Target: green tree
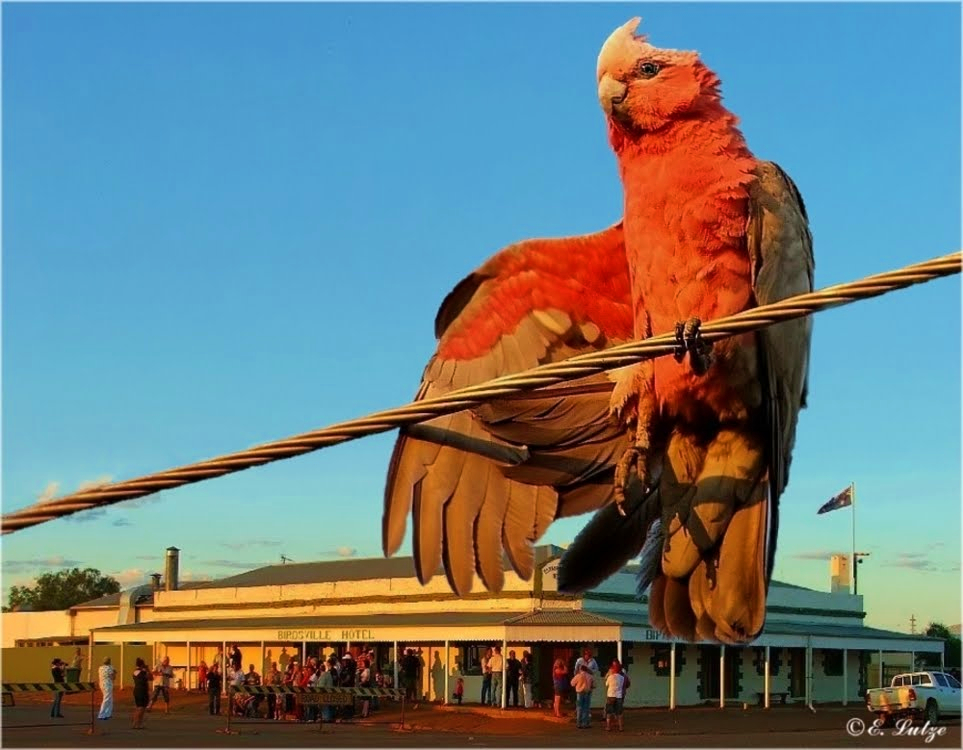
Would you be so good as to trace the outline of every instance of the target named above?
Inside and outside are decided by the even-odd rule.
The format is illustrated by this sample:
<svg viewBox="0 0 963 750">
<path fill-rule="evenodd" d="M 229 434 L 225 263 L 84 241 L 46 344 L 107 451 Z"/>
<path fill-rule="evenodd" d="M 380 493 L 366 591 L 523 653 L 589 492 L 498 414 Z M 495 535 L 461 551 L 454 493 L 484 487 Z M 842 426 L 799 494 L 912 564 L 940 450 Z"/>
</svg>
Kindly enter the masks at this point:
<svg viewBox="0 0 963 750">
<path fill-rule="evenodd" d="M 16 608 L 29 608 L 36 611 L 63 610 L 80 603 L 120 591 L 120 583 L 112 577 L 104 575 L 98 569 L 88 568 L 83 570 L 73 568 L 49 573 L 45 573 L 36 578 L 33 586 L 12 586 L 9 593 L 8 604 L 3 611 L 10 611 Z"/>
<path fill-rule="evenodd" d="M 944 664 L 947 669 L 961 666 L 961 641 L 960 636 L 953 634 L 947 626 L 939 622 L 931 622 L 927 627 L 924 633 L 925 636 L 944 640 Z M 939 668 L 940 662 L 939 654 L 922 654 L 917 657 L 917 664 L 921 667 Z"/>
</svg>

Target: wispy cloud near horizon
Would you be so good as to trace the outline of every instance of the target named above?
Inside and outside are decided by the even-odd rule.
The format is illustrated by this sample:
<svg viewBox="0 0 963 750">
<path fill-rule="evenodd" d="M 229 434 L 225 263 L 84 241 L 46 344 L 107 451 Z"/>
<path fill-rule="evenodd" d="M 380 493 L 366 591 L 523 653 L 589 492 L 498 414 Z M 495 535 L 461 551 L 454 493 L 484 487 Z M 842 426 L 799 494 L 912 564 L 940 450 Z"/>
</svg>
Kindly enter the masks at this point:
<svg viewBox="0 0 963 750">
<path fill-rule="evenodd" d="M 278 547 L 283 543 L 279 540 L 273 539 L 254 539 L 242 542 L 220 542 L 221 546 L 233 550 L 239 550 L 254 547 L 262 547 L 271 548 Z"/>
<path fill-rule="evenodd" d="M 59 555 L 45 558 L 19 559 L 3 559 L 2 564 L 2 570 L 7 574 L 15 574 L 32 573 L 38 575 L 53 569 L 61 569 L 82 568 L 84 564 L 81 560 L 69 559 Z"/>
</svg>

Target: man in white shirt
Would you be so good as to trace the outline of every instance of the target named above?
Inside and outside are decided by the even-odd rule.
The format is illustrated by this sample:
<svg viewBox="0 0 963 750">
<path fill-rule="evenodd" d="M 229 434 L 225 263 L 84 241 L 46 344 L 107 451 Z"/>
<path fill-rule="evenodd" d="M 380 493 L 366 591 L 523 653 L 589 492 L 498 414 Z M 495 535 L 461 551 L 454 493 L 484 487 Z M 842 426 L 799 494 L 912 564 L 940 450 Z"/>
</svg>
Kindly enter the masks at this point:
<svg viewBox="0 0 963 750">
<path fill-rule="evenodd" d="M 591 654 L 591 650 L 588 648 L 584 648 L 582 654 L 583 655 L 576 660 L 574 671 L 578 672 L 582 664 L 585 664 L 589 669 L 593 677 L 599 677 L 599 667 L 595 658 Z"/>
<path fill-rule="evenodd" d="M 165 713 L 170 714 L 170 683 L 174 673 L 173 667 L 171 666 L 169 657 L 165 656 L 160 663 L 156 665 L 153 673 L 155 677 L 160 677 L 160 682 L 155 687 L 151 698 L 146 709 L 151 710 L 153 705 L 159 697 L 163 696 L 165 703 Z"/>
<path fill-rule="evenodd" d="M 504 658 L 501 653 L 501 645 L 495 645 L 493 654 L 489 660 L 489 665 L 492 675 L 492 706 L 501 706 L 502 700 L 502 689 L 504 662 Z"/>
<path fill-rule="evenodd" d="M 605 678 L 606 694 L 606 731 L 611 731 L 612 718 L 616 717 L 619 731 L 623 731 L 623 701 L 625 693 L 627 677 L 622 672 L 621 666 L 618 660 L 613 661 Z"/>
</svg>

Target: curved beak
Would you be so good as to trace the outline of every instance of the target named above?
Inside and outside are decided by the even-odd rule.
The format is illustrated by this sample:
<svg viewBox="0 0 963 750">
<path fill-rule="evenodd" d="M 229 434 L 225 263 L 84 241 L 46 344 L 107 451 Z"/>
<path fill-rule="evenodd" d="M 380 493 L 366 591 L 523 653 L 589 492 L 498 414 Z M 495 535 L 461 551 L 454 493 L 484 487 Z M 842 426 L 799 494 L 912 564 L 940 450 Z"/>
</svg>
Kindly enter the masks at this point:
<svg viewBox="0 0 963 750">
<path fill-rule="evenodd" d="M 618 106 L 624 102 L 627 92 L 627 85 L 619 81 L 606 73 L 600 81 L 598 87 L 598 95 L 600 103 L 607 116 L 611 116 L 613 112 Z"/>
</svg>

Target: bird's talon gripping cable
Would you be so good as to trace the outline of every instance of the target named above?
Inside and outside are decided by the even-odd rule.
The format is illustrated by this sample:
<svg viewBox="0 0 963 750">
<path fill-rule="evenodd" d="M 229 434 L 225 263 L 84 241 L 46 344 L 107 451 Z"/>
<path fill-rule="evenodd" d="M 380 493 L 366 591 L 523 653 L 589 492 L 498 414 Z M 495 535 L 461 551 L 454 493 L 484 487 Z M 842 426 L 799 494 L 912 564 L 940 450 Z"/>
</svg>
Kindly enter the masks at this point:
<svg viewBox="0 0 963 750">
<path fill-rule="evenodd" d="M 624 504 L 626 499 L 626 491 L 630 477 L 630 471 L 633 461 L 638 461 L 641 455 L 639 450 L 636 446 L 632 446 L 626 449 L 616 466 L 615 472 L 614 491 L 614 499 L 617 511 L 624 517 L 627 515 L 624 508 Z"/>
<path fill-rule="evenodd" d="M 686 352 L 689 353 L 691 366 L 696 375 L 702 376 L 706 374 L 713 362 L 712 349 L 712 343 L 705 341 L 701 335 L 701 319 L 693 317 L 684 322 L 677 322 L 676 327 L 676 338 L 681 341 L 681 349 L 677 348 L 675 352 L 675 357 L 677 361 L 681 362 Z"/>
<path fill-rule="evenodd" d="M 675 328 L 676 347 L 673 353 L 673 355 L 676 361 L 681 363 L 683 360 L 687 351 L 684 333 L 685 333 L 685 322 L 677 322 Z"/>
</svg>

